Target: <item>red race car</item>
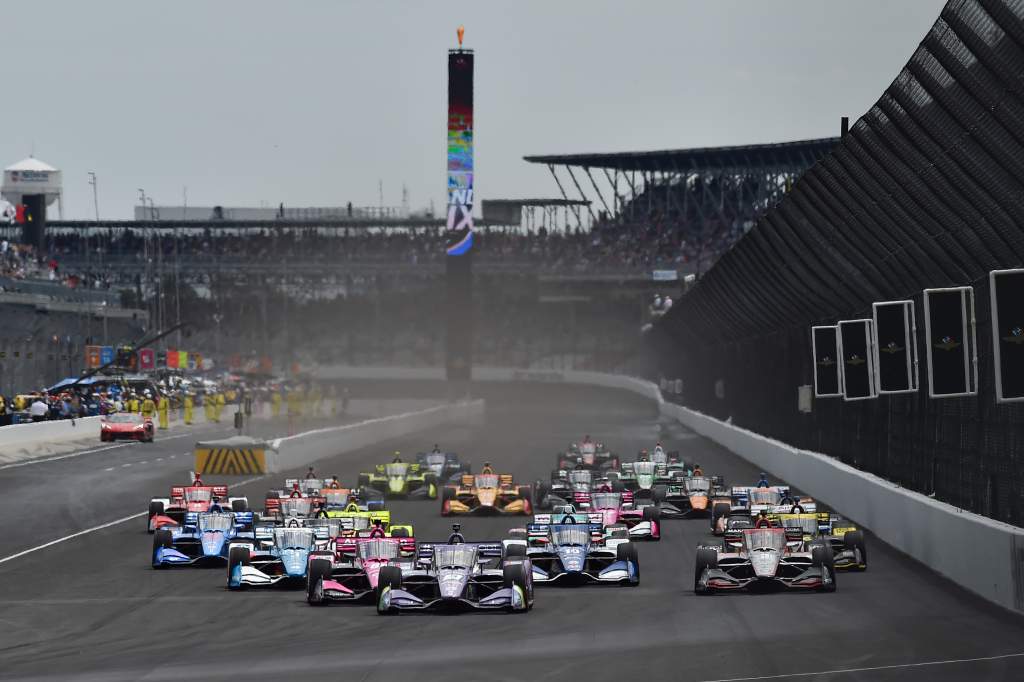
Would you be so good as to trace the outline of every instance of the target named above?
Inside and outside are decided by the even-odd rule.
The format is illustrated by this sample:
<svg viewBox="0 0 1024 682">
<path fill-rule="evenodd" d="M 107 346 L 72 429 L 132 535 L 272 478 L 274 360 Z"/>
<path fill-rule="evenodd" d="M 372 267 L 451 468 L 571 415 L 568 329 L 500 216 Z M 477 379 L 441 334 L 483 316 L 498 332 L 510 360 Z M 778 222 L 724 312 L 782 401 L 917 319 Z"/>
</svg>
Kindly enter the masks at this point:
<svg viewBox="0 0 1024 682">
<path fill-rule="evenodd" d="M 240 513 L 249 512 L 247 497 L 229 497 L 227 485 L 207 485 L 197 478 L 192 485 L 172 487 L 169 498 L 152 498 L 149 505 L 147 527 L 151 533 L 161 528 L 185 525 L 199 513 L 210 511 L 216 505 L 220 510 Z"/>
<path fill-rule="evenodd" d="M 101 421 L 101 441 L 106 442 L 122 439 L 135 440 L 145 442 L 154 442 L 154 425 L 152 419 L 133 413 L 115 413 L 103 417 Z"/>
</svg>

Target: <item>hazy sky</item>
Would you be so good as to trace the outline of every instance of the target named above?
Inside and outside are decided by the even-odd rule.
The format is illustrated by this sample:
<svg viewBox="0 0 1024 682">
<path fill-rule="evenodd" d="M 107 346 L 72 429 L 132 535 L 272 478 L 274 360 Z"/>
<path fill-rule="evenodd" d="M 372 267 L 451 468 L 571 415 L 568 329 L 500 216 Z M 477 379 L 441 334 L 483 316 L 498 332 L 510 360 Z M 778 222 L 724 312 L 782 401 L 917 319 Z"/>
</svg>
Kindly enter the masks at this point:
<svg viewBox="0 0 1024 682">
<path fill-rule="evenodd" d="M 476 50 L 476 198 L 556 196 L 557 190 L 546 169 L 520 160 L 526 154 L 614 151 L 771 142 L 838 134 L 840 116 L 859 117 L 891 82 L 942 9 L 940 0 L 774 1 L 709 0 L 456 2 L 181 0 L 173 2 L 36 0 L 4 3 L 0 17 L 4 88 L 0 164 L 7 165 L 31 153 L 64 171 L 66 218 L 91 218 L 93 209 L 87 171 L 98 174 L 101 217 L 129 218 L 140 186 L 161 205 L 180 205 L 184 185 L 191 205 L 255 206 L 262 202 L 298 206 L 377 205 L 379 179 L 384 181 L 385 204 L 400 204 L 402 183 L 408 186 L 412 208 L 445 203 L 446 49 L 454 46 L 456 26 L 466 25 L 466 46 Z"/>
</svg>

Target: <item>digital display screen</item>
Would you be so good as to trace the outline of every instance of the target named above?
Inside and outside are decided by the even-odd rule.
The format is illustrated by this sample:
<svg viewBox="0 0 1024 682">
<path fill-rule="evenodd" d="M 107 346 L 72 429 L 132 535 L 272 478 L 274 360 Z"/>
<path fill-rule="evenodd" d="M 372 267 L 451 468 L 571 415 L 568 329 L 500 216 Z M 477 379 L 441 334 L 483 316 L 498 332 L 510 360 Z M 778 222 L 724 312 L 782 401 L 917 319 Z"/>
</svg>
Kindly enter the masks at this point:
<svg viewBox="0 0 1024 682">
<path fill-rule="evenodd" d="M 447 191 L 448 206 L 446 251 L 449 256 L 464 255 L 471 250 L 473 243 L 473 221 L 472 217 L 473 195 L 473 53 L 459 50 L 449 52 L 448 71 Z"/>
</svg>

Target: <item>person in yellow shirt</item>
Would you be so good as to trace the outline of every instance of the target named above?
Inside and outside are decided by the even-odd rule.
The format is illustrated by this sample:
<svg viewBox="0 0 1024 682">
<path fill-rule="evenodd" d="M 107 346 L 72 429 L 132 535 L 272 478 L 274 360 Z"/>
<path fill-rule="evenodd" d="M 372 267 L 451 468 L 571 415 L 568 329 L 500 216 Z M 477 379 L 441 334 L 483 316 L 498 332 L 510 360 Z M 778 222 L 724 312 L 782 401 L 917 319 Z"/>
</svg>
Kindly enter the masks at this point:
<svg viewBox="0 0 1024 682">
<path fill-rule="evenodd" d="M 156 413 L 156 403 L 147 394 L 141 404 L 141 412 L 142 416 L 148 419 L 152 419 Z"/>
<path fill-rule="evenodd" d="M 272 417 L 277 418 L 281 416 L 282 400 L 282 396 L 279 390 L 272 393 L 271 402 L 272 400 Z"/>
<path fill-rule="evenodd" d="M 127 411 L 131 413 L 138 413 L 140 410 L 140 403 L 138 399 L 134 393 L 129 396 L 127 403 Z"/>
<path fill-rule="evenodd" d="M 157 403 L 157 407 L 159 418 L 159 428 L 165 430 L 169 428 L 169 417 L 170 401 L 166 395 L 161 395 Z"/>
<path fill-rule="evenodd" d="M 203 404 L 206 421 L 211 423 L 215 421 L 215 399 L 212 393 L 204 393 L 203 400 Z"/>
<path fill-rule="evenodd" d="M 183 401 L 184 411 L 184 423 L 187 425 L 191 425 L 193 420 L 193 416 L 194 402 L 191 394 L 186 394 Z"/>
</svg>

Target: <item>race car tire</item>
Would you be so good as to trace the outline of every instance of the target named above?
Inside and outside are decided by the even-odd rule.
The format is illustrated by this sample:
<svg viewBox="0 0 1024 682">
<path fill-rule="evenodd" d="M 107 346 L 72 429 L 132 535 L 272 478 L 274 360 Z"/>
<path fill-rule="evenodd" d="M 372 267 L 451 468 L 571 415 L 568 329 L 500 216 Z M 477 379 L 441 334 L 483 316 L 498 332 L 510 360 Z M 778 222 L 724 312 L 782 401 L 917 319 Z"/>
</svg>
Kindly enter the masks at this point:
<svg viewBox="0 0 1024 682">
<path fill-rule="evenodd" d="M 728 516 L 731 512 L 731 505 L 727 502 L 718 502 L 713 504 L 711 516 L 711 526 L 712 532 L 717 527 L 717 523 L 720 518 Z"/>
<path fill-rule="evenodd" d="M 370 487 L 370 477 L 365 474 L 359 474 L 357 481 L 357 487 L 361 489 Z"/>
<path fill-rule="evenodd" d="M 503 566 L 503 584 L 504 588 L 510 588 L 517 586 L 521 589 L 524 595 L 528 595 L 528 580 L 525 565 L 521 563 L 507 564 Z M 508 612 L 517 612 L 510 606 Z M 529 602 L 527 602 L 527 607 L 524 611 L 529 609 Z"/>
<path fill-rule="evenodd" d="M 445 486 L 442 491 L 442 501 L 454 500 L 456 496 L 454 488 Z"/>
<path fill-rule="evenodd" d="M 249 511 L 247 500 L 241 499 L 236 499 L 231 501 L 231 507 L 233 512 L 245 512 Z"/>
<path fill-rule="evenodd" d="M 391 537 L 394 538 L 410 537 L 408 529 L 402 527 L 398 527 L 391 530 Z"/>
<path fill-rule="evenodd" d="M 655 504 L 662 502 L 666 499 L 667 495 L 667 486 L 663 485 L 656 485 L 652 487 L 651 492 L 652 499 Z"/>
<path fill-rule="evenodd" d="M 396 566 L 385 566 L 380 569 L 377 587 L 375 593 L 376 601 L 378 605 L 378 613 L 384 615 L 395 613 L 394 611 L 382 611 L 380 608 L 380 601 L 383 590 L 388 587 L 393 590 L 402 588 L 402 573 L 400 568 Z"/>
<path fill-rule="evenodd" d="M 172 532 L 167 529 L 159 529 L 154 533 L 152 554 L 154 561 L 153 567 L 157 569 L 164 568 L 164 566 L 155 563 L 156 552 L 160 548 L 169 548 L 173 546 L 173 539 Z"/>
<path fill-rule="evenodd" d="M 331 575 L 332 563 L 330 559 L 326 559 L 316 558 L 311 561 L 307 573 L 307 602 L 311 605 L 321 606 L 327 603 L 324 598 L 323 585 L 323 580 Z"/>
<path fill-rule="evenodd" d="M 717 568 L 718 562 L 718 552 L 712 548 L 699 547 L 696 554 L 694 580 L 694 591 L 698 594 L 710 594 L 710 590 L 701 588 L 700 583 L 700 579 L 705 569 L 712 569 Z"/>
<path fill-rule="evenodd" d="M 617 561 L 632 561 L 635 567 L 637 580 L 629 583 L 630 587 L 638 585 L 640 572 L 637 548 L 635 544 L 631 542 L 626 542 L 616 545 L 616 557 Z"/>
<path fill-rule="evenodd" d="M 527 485 L 521 485 L 517 487 L 517 493 L 518 497 L 524 500 L 528 501 L 532 504 L 534 502 L 533 497 L 532 490 L 531 486 Z"/>
<path fill-rule="evenodd" d="M 644 506 L 642 512 L 644 521 L 653 521 L 655 522 L 660 521 L 661 515 L 661 509 L 655 505 Z"/>
<path fill-rule="evenodd" d="M 240 546 L 230 546 L 228 554 L 227 576 L 229 589 L 242 589 L 239 587 L 232 587 L 230 584 L 230 578 L 236 566 L 248 566 L 250 562 L 250 555 L 248 547 Z"/>
<path fill-rule="evenodd" d="M 526 545 L 515 543 L 517 544 L 510 544 L 505 547 L 505 559 L 525 559 L 527 556 L 527 549 Z"/>
<path fill-rule="evenodd" d="M 846 549 L 852 551 L 859 550 L 864 568 L 854 567 L 853 570 L 860 571 L 866 570 L 867 562 L 867 554 L 865 538 L 862 531 L 849 531 L 844 534 L 844 545 Z"/>
<path fill-rule="evenodd" d="M 165 508 L 163 502 L 157 501 L 150 501 L 147 521 L 147 531 L 151 533 L 154 532 L 150 527 L 150 522 L 153 517 L 164 514 Z"/>
<path fill-rule="evenodd" d="M 823 571 L 827 570 L 831 576 L 831 583 L 826 586 L 824 585 L 818 590 L 824 592 L 834 592 L 836 589 L 836 573 L 834 563 L 834 555 L 831 547 L 824 543 L 815 542 L 810 545 L 812 560 L 812 565 L 821 567 Z"/>
<path fill-rule="evenodd" d="M 611 486 L 612 492 L 622 493 L 625 489 L 625 485 L 623 481 L 617 476 L 611 479 Z"/>
</svg>

